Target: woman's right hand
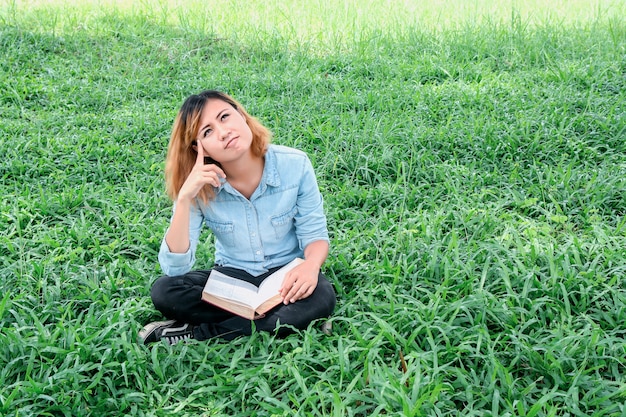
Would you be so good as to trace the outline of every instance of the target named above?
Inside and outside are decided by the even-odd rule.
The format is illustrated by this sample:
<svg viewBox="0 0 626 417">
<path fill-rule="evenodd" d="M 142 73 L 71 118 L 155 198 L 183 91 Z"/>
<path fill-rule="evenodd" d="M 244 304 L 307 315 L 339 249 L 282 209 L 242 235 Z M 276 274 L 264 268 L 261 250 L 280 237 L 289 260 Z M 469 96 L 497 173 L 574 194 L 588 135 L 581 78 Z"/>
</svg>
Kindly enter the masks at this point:
<svg viewBox="0 0 626 417">
<path fill-rule="evenodd" d="M 209 184 L 215 187 L 219 187 L 221 185 L 220 178 L 225 178 L 226 176 L 223 170 L 218 166 L 214 164 L 204 164 L 204 150 L 201 141 L 197 140 L 197 159 L 192 170 L 183 184 L 178 194 L 178 200 L 189 201 L 196 197 L 199 192 L 205 185 Z"/>
</svg>

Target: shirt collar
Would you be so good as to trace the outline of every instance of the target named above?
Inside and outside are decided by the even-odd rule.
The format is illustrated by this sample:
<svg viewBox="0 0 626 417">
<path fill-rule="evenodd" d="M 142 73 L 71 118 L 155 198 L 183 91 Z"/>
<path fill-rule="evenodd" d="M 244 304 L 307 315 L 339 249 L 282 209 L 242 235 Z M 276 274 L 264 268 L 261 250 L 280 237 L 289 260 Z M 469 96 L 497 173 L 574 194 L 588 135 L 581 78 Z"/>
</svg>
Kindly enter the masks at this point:
<svg viewBox="0 0 626 417">
<path fill-rule="evenodd" d="M 280 186 L 280 178 L 277 165 L 277 159 L 274 150 L 271 145 L 270 145 L 265 155 L 265 163 L 263 175 L 261 182 L 266 184 L 268 186 L 276 187 Z"/>
</svg>

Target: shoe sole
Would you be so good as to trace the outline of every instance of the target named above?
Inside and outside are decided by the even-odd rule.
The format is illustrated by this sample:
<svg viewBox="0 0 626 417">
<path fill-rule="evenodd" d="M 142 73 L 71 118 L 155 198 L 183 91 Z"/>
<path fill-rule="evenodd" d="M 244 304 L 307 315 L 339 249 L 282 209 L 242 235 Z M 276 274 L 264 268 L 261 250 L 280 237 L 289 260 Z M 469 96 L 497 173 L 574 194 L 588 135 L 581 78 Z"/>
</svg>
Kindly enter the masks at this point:
<svg viewBox="0 0 626 417">
<path fill-rule="evenodd" d="M 322 332 L 326 335 L 332 335 L 332 322 L 330 321 L 326 321 L 322 324 L 321 328 Z"/>
<path fill-rule="evenodd" d="M 143 327 L 143 329 L 139 332 L 138 337 L 141 343 L 145 344 L 150 342 L 145 341 L 153 334 L 156 329 L 163 327 L 167 327 L 171 325 L 177 321 L 173 320 L 168 320 L 166 321 L 152 322 Z M 156 338 L 155 340 L 151 342 L 157 342 Z"/>
</svg>

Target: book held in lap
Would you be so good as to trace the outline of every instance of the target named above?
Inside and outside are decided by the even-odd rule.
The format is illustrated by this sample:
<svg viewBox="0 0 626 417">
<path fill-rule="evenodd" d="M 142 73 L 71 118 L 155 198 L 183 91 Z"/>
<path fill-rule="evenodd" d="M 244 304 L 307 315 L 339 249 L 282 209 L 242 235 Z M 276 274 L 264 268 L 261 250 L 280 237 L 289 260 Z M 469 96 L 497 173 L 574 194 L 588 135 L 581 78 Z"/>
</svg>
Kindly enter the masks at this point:
<svg viewBox="0 0 626 417">
<path fill-rule="evenodd" d="M 286 273 L 304 261 L 297 257 L 291 262 L 278 270 L 263 280 L 259 287 L 245 281 L 234 278 L 215 270 L 211 272 L 202 293 L 203 300 L 230 312 L 251 320 L 257 319 L 282 302 L 282 298 L 279 292 Z"/>
</svg>

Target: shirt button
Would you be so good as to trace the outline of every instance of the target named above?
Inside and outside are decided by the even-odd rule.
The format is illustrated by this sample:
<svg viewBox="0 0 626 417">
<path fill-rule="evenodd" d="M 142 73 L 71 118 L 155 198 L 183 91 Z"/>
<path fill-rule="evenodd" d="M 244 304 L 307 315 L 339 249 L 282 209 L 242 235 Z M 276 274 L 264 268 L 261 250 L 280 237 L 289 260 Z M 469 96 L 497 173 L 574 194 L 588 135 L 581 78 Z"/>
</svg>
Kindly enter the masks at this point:
<svg viewBox="0 0 626 417">
<path fill-rule="evenodd" d="M 259 255 L 262 253 L 260 251 L 256 251 L 256 254 Z"/>
<path fill-rule="evenodd" d="M 251 235 L 253 237 L 257 236 L 256 235 L 256 233 L 252 232 Z"/>
</svg>

